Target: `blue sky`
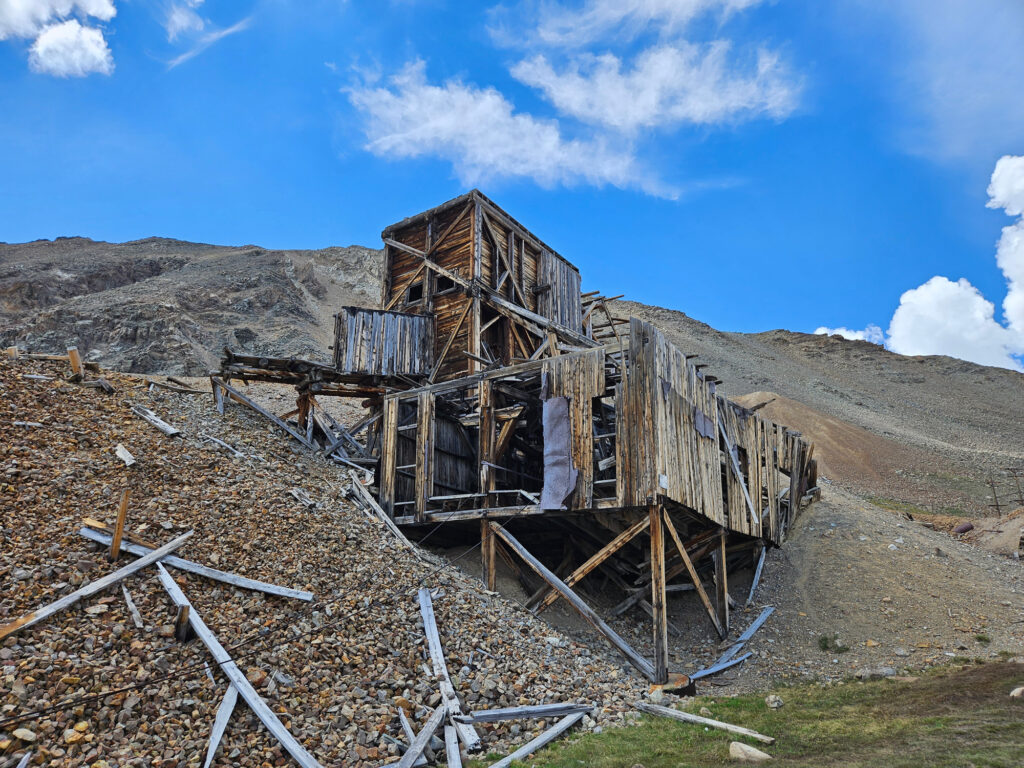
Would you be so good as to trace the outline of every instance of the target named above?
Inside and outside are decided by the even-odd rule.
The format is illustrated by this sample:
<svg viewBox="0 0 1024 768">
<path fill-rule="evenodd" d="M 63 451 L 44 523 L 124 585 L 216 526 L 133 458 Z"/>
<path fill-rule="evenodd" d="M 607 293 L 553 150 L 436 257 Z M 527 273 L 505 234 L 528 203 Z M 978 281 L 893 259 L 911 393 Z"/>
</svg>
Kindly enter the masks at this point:
<svg viewBox="0 0 1024 768">
<path fill-rule="evenodd" d="M 1016 0 L 777 0 L 568 0 L 447 3 L 434 0 L 224 2 L 213 0 L 0 0 L 0 240 L 14 242 L 75 234 L 115 242 L 155 235 L 214 243 L 299 248 L 378 243 L 383 226 L 478 186 L 581 268 L 585 286 L 680 310 L 727 331 L 836 329 L 909 354 L 942 353 L 1019 369 L 1024 341 L 1024 147 L 1024 4 Z"/>
</svg>

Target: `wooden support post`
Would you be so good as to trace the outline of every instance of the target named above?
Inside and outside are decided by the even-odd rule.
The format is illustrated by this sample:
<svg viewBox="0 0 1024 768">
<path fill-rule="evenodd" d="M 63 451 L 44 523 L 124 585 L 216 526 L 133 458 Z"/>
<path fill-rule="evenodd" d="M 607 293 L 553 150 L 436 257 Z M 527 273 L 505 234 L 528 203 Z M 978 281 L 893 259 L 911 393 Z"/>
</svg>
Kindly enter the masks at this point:
<svg viewBox="0 0 1024 768">
<path fill-rule="evenodd" d="M 727 633 L 719 620 L 718 616 L 688 554 L 684 545 L 671 521 L 668 511 L 664 509 L 663 516 L 664 524 L 674 542 L 686 569 L 697 592 L 720 636 L 724 638 Z"/>
<path fill-rule="evenodd" d="M 490 507 L 492 500 L 492 492 L 496 486 L 496 478 L 494 470 L 496 437 L 495 430 L 495 417 L 493 405 L 493 385 L 490 380 L 480 381 L 478 386 L 479 410 L 479 443 L 478 448 L 480 488 L 480 492 L 483 496 L 483 508 Z"/>
<path fill-rule="evenodd" d="M 299 426 L 303 431 L 307 430 L 310 417 L 311 409 L 310 397 L 308 392 L 303 392 L 298 397 L 296 401 L 297 411 L 297 421 Z"/>
<path fill-rule="evenodd" d="M 656 674 L 651 664 L 630 646 L 610 627 L 576 594 L 534 556 L 506 530 L 492 522 L 491 529 L 532 568 L 535 572 L 564 598 L 634 666 L 646 677 L 653 682 Z"/>
<path fill-rule="evenodd" d="M 223 390 L 220 386 L 218 380 L 212 376 L 210 377 L 211 385 L 211 391 L 213 396 L 215 407 L 219 415 L 224 415 L 224 394 Z"/>
<path fill-rule="evenodd" d="M 727 533 L 723 526 L 719 535 L 719 547 L 714 557 L 715 567 L 716 599 L 718 620 L 724 631 L 723 637 L 729 633 L 729 601 L 728 596 L 727 573 L 726 541 Z"/>
<path fill-rule="evenodd" d="M 125 526 L 129 494 L 129 489 L 125 488 L 122 492 L 119 507 L 118 514 L 112 538 L 110 549 L 109 558 L 111 562 L 116 561 L 119 555 Z"/>
<path fill-rule="evenodd" d="M 433 495 L 434 412 L 435 408 L 434 394 L 428 391 L 420 393 L 417 397 L 416 465 L 415 470 L 415 513 L 418 521 L 422 521 L 426 513 L 427 500 Z"/>
<path fill-rule="evenodd" d="M 483 572 L 483 578 L 488 590 L 495 591 L 496 585 L 496 542 L 494 534 L 490 531 L 487 520 L 483 519 L 480 521 L 481 541 L 481 548 Z"/>
<path fill-rule="evenodd" d="M 394 517 L 394 508 L 396 480 L 399 402 L 397 398 L 385 398 L 383 408 L 383 415 L 381 421 L 381 434 L 382 442 L 380 458 L 379 495 L 379 501 L 382 508 L 389 517 Z"/>
<path fill-rule="evenodd" d="M 174 627 L 174 638 L 180 642 L 184 642 L 189 639 L 189 633 L 190 629 L 189 620 L 190 605 L 177 605 L 177 609 Z"/>
<path fill-rule="evenodd" d="M 651 603 L 653 611 L 654 647 L 654 667 L 655 677 L 653 682 L 661 685 L 668 681 L 667 601 L 666 603 L 664 544 L 662 519 L 663 515 L 660 505 L 651 504 L 649 508 L 651 571 Z"/>
<path fill-rule="evenodd" d="M 84 368 L 83 363 L 77 348 L 73 346 L 68 348 L 67 351 L 68 358 L 72 371 L 75 376 L 80 378 L 84 376 Z"/>
</svg>

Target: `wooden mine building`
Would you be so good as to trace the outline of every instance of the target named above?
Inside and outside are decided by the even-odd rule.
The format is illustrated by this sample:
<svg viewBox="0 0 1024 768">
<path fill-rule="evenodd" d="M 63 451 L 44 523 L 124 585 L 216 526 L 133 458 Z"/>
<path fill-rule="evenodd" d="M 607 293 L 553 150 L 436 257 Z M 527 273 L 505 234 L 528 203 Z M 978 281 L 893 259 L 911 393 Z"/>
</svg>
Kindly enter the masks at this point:
<svg viewBox="0 0 1024 768">
<path fill-rule="evenodd" d="M 296 423 L 266 413 L 297 439 L 344 462 L 374 469 L 380 508 L 400 527 L 479 524 L 484 579 L 494 589 L 496 558 L 518 555 L 544 582 L 529 604 L 539 611 L 563 597 L 653 682 L 668 678 L 666 592 L 693 590 L 722 638 L 729 632 L 728 569 L 755 563 L 759 574 L 766 547 L 781 544 L 800 502 L 815 495 L 816 471 L 811 445 L 798 434 L 728 400 L 715 390 L 718 382 L 648 322 L 616 317 L 600 293 L 581 294 L 579 270 L 477 190 L 384 229 L 385 271 L 381 308 L 345 307 L 337 314 L 332 364 L 227 354 L 214 393 L 236 397 L 229 379 L 284 381 L 299 387 Z M 637 605 L 654 617 L 654 662 L 637 654 L 570 588 L 598 569 L 623 594 L 618 613 Z M 323 394 L 366 398 L 371 415 L 347 430 L 316 405 Z"/>
</svg>

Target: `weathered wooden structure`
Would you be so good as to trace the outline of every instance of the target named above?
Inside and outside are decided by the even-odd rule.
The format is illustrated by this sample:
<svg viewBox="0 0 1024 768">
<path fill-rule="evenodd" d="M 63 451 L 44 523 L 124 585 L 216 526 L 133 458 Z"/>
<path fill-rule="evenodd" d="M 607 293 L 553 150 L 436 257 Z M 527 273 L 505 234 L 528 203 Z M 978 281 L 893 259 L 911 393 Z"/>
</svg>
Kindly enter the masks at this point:
<svg viewBox="0 0 1024 768">
<path fill-rule="evenodd" d="M 668 678 L 666 595 L 672 591 L 694 590 L 721 636 L 729 631 L 728 570 L 763 558 L 765 547 L 781 544 L 799 504 L 817 484 L 813 447 L 799 435 L 729 401 L 717 391 L 718 382 L 648 322 L 615 317 L 601 294 L 581 294 L 579 271 L 477 190 L 384 229 L 386 274 L 381 309 L 345 308 L 337 315 L 333 365 L 229 356 L 217 382 L 235 378 L 288 381 L 299 388 L 297 435 L 346 461 L 375 467 L 379 504 L 398 526 L 479 524 L 483 575 L 493 590 L 497 558 L 518 554 L 542 582 L 530 603 L 538 612 L 565 598 L 645 675 L 661 683 Z M 625 597 L 613 614 L 637 605 L 654 618 L 654 661 L 640 657 L 572 591 L 572 586 L 597 570 Z M 350 431 L 316 414 L 316 395 L 364 396 L 371 414 Z"/>
</svg>

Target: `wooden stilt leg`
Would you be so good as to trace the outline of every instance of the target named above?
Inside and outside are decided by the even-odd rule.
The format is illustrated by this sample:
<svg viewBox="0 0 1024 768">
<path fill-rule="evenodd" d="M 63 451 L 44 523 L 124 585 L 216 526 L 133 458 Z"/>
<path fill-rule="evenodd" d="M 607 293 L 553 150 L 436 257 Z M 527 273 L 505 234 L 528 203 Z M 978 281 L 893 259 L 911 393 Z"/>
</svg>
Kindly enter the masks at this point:
<svg viewBox="0 0 1024 768">
<path fill-rule="evenodd" d="M 488 590 L 495 591 L 496 583 L 496 539 L 491 530 L 487 520 L 482 519 L 480 523 L 481 535 L 482 539 L 481 544 L 483 576 Z"/>
<path fill-rule="evenodd" d="M 122 492 L 119 509 L 114 531 L 112 538 L 109 558 L 112 562 L 117 560 L 120 550 L 126 520 L 126 516 L 128 505 L 129 489 L 125 488 Z"/>
<path fill-rule="evenodd" d="M 721 622 L 701 581 L 681 539 L 672 522 L 667 510 L 663 514 L 664 524 L 674 542 L 693 584 L 719 635 L 724 638 L 727 632 Z"/>
<path fill-rule="evenodd" d="M 654 631 L 654 682 L 660 684 L 666 683 L 668 678 L 667 610 L 665 584 L 664 542 L 662 519 L 662 508 L 658 505 L 650 505 L 649 510 L 651 551 L 651 600 Z"/>
<path fill-rule="evenodd" d="M 728 599 L 726 541 L 727 536 L 725 528 L 721 529 L 718 550 L 715 555 L 715 569 L 716 597 L 718 620 L 726 636 L 729 630 L 729 603 Z"/>
</svg>

